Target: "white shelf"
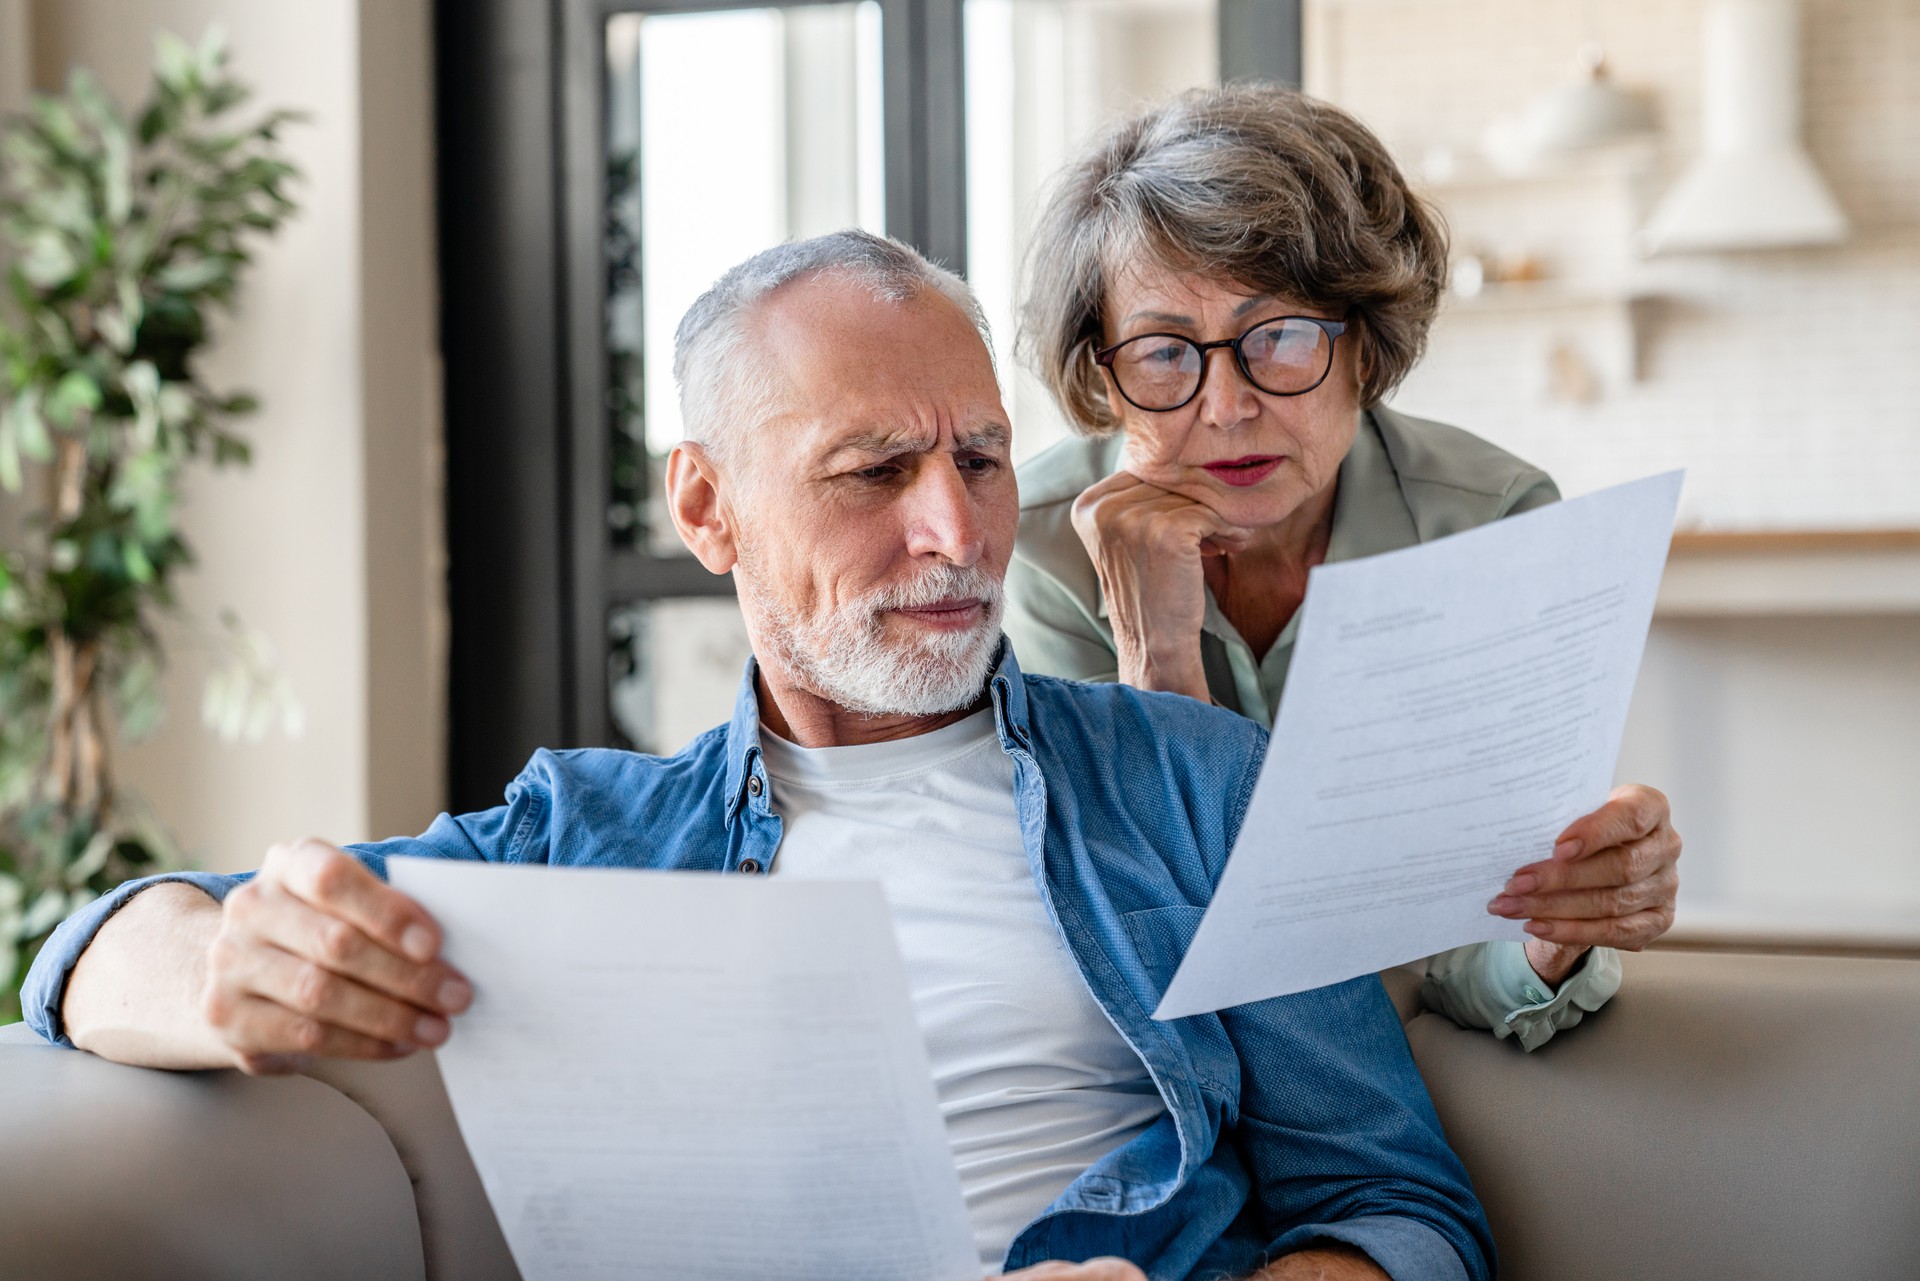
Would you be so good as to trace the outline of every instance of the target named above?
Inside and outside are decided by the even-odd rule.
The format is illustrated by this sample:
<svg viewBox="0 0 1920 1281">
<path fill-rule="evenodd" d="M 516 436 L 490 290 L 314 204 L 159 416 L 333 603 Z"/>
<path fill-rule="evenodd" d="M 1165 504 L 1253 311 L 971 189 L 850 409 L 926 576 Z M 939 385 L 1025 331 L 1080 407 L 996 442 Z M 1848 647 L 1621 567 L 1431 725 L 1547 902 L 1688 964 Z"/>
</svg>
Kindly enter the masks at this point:
<svg viewBox="0 0 1920 1281">
<path fill-rule="evenodd" d="M 1676 536 L 1656 606 L 1656 618 L 1693 618 L 1773 616 L 1920 616 L 1920 531 L 1898 530 L 1757 533 L 1681 533 Z"/>
</svg>

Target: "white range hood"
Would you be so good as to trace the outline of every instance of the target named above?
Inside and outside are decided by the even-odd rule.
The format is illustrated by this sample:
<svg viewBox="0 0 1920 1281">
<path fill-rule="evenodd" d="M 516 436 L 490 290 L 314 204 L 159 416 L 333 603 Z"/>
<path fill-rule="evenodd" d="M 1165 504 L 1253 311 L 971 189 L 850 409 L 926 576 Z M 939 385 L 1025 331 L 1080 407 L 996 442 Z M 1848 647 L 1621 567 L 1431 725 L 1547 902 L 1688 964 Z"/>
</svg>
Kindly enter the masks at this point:
<svg viewBox="0 0 1920 1281">
<path fill-rule="evenodd" d="M 1848 221 L 1800 143 L 1799 14 L 1794 0 L 1716 0 L 1706 16 L 1703 152 L 1671 190 L 1639 236 L 1640 249 L 1647 254 L 1780 248 L 1838 243 L 1847 234 Z"/>
</svg>

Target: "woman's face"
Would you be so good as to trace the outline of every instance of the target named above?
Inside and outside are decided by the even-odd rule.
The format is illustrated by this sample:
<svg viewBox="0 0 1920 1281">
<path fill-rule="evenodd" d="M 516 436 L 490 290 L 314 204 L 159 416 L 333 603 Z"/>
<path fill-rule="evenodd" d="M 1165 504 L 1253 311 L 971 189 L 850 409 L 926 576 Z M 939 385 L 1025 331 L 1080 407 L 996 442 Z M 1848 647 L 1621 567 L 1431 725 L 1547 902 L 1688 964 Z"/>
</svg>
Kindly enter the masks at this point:
<svg viewBox="0 0 1920 1281">
<path fill-rule="evenodd" d="M 1248 382 L 1227 347 L 1209 351 L 1199 393 L 1182 408 L 1164 412 L 1143 411 L 1120 395 L 1110 371 L 1103 371 L 1109 404 L 1124 428 L 1124 467 L 1141 479 L 1210 507 L 1228 524 L 1256 529 L 1284 521 L 1311 497 L 1329 490 L 1356 433 L 1358 410 L 1357 345 L 1350 330 L 1333 344 L 1333 360 L 1326 378 L 1312 391 L 1288 397 L 1265 393 Z M 1202 343 L 1237 337 L 1264 321 L 1288 315 L 1343 319 L 1281 297 L 1245 293 L 1237 286 L 1200 274 L 1146 263 L 1118 275 L 1106 296 L 1104 347 L 1144 334 L 1171 333 Z"/>
</svg>

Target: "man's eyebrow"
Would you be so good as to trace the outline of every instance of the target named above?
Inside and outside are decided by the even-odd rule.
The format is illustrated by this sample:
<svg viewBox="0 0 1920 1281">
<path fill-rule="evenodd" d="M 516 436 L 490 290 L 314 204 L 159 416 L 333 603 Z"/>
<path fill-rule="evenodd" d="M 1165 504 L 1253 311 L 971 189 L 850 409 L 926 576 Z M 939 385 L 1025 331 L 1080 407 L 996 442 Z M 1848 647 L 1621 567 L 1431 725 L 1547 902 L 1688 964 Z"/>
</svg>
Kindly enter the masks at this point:
<svg viewBox="0 0 1920 1281">
<path fill-rule="evenodd" d="M 1008 446 L 1011 438 L 1011 429 L 1008 425 L 996 422 L 978 428 L 959 437 L 957 444 L 962 449 L 976 449 Z"/>
<path fill-rule="evenodd" d="M 906 453 L 924 452 L 928 448 L 926 434 L 920 430 L 878 430 L 861 434 L 835 443 L 830 452 L 834 455 L 850 452 L 882 456 Z M 961 434 L 955 442 L 959 449 L 972 449 L 1007 445 L 1011 435 L 1010 428 L 1004 424 L 994 423 Z"/>
</svg>

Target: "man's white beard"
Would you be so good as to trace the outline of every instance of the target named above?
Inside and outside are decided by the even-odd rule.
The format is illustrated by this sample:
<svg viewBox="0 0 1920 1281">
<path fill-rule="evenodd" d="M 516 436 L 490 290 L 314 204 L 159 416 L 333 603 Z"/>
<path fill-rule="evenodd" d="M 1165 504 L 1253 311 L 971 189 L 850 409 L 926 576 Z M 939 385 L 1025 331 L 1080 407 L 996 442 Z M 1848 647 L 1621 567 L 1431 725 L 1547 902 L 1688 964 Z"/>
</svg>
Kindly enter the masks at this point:
<svg viewBox="0 0 1920 1281">
<path fill-rule="evenodd" d="M 754 603 L 764 643 L 793 680 L 812 693 L 846 709 L 866 715 L 936 715 L 964 708 L 978 698 L 990 671 L 998 645 L 1003 607 L 1001 583 L 984 570 L 943 564 L 925 571 L 911 582 L 846 604 L 823 616 L 804 620 L 774 599 L 743 556 L 737 585 Z M 885 635 L 887 611 L 922 606 L 953 598 L 978 598 L 986 608 L 978 625 L 961 632 L 924 632 L 903 642 Z"/>
</svg>

